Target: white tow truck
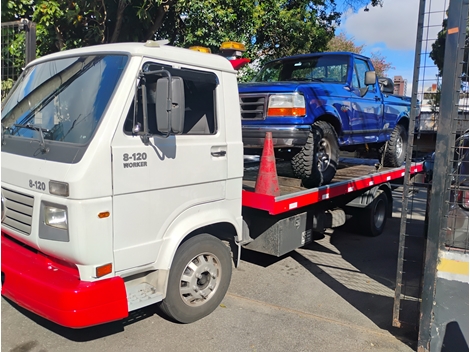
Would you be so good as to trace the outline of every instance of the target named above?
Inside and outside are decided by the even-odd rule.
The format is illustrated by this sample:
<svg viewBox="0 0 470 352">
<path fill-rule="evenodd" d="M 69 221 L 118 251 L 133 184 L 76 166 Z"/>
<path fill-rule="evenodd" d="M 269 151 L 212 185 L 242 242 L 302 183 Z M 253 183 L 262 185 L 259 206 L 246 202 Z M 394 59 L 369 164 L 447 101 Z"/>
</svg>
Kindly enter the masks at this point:
<svg viewBox="0 0 470 352">
<path fill-rule="evenodd" d="M 239 262 L 241 247 L 280 256 L 312 241 L 312 232 L 343 224 L 348 216 L 361 216 L 365 232 L 377 236 L 383 229 L 392 199 L 389 182 L 403 178 L 405 167 L 389 169 L 368 165 L 339 168 L 332 184 L 312 189 L 303 188 L 298 180 L 289 176 L 288 167 L 278 166 L 279 191 L 274 194 L 256 193 L 257 167 L 245 165 L 236 73 L 228 59 L 150 41 L 146 43 L 121 43 L 75 49 L 45 56 L 29 64 L 2 106 L 1 218 L 2 294 L 26 309 L 65 327 L 81 328 L 123 319 L 133 310 L 159 302 L 164 313 L 176 322 L 189 323 L 208 315 L 220 304 L 229 286 L 234 262 Z M 422 172 L 422 163 L 413 163 L 409 174 Z"/>
</svg>

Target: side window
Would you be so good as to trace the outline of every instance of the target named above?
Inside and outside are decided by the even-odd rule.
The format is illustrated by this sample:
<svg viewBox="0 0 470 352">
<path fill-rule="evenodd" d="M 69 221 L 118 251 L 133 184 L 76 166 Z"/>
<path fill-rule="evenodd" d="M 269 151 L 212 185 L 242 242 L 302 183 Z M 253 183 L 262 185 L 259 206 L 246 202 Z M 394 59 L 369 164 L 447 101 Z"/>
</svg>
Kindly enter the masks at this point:
<svg viewBox="0 0 470 352">
<path fill-rule="evenodd" d="M 146 63 L 143 68 L 144 72 L 149 71 L 155 71 L 163 69 L 169 71 L 171 75 L 183 78 L 184 85 L 185 105 L 185 120 L 184 124 L 183 135 L 206 135 L 215 134 L 217 130 L 216 117 L 216 107 L 215 103 L 216 99 L 216 88 L 218 84 L 217 76 L 213 73 L 200 71 L 189 69 L 177 69 L 152 63 Z M 155 106 L 156 99 L 155 95 L 156 85 L 156 81 L 164 75 L 155 74 L 157 75 L 147 77 L 147 109 L 149 121 L 149 130 L 151 134 L 158 134 L 156 123 Z M 143 125 L 142 89 L 139 89 L 137 95 L 137 108 L 135 108 L 135 100 L 131 105 L 129 112 L 124 125 L 124 132 L 131 135 L 135 117 L 135 121 Z"/>
<path fill-rule="evenodd" d="M 354 66 L 352 84 L 354 88 L 364 88 L 366 87 L 365 82 L 365 72 L 369 71 L 370 70 L 367 62 L 361 59 L 355 58 L 354 61 Z"/>
</svg>

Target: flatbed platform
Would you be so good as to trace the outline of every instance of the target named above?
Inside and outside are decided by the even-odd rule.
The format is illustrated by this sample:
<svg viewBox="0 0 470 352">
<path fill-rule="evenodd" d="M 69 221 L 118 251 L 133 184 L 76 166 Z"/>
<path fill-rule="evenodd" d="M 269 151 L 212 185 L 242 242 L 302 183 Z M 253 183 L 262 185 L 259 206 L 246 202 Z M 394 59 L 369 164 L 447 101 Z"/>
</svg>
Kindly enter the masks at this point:
<svg viewBox="0 0 470 352">
<path fill-rule="evenodd" d="M 399 179 L 405 176 L 405 166 L 394 168 L 386 167 L 376 168 L 377 161 L 366 159 L 346 158 L 340 160 L 335 177 L 329 184 L 315 188 L 307 189 L 301 185 L 301 180 L 295 178 L 289 161 L 282 161 L 276 163 L 280 193 L 278 197 L 255 193 L 255 186 L 259 168 L 259 163 L 248 163 L 245 167 L 243 182 L 242 204 L 249 207 L 264 210 L 274 215 L 329 199 L 349 193 L 370 188 L 377 185 Z M 423 171 L 423 163 L 411 162 L 410 176 Z"/>
</svg>

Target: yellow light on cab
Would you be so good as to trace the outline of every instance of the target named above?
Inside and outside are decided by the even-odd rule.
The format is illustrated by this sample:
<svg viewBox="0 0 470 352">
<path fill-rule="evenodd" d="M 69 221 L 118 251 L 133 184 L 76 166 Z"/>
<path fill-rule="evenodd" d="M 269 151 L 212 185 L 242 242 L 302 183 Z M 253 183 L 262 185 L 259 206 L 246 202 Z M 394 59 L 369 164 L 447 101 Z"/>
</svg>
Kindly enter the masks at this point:
<svg viewBox="0 0 470 352">
<path fill-rule="evenodd" d="M 191 50 L 198 51 L 204 53 L 211 53 L 211 49 L 207 47 L 199 46 L 192 46 L 188 48 Z"/>
<path fill-rule="evenodd" d="M 246 51 L 245 45 L 241 43 L 232 41 L 226 41 L 228 42 L 223 42 L 220 47 L 220 50 L 231 50 Z"/>
</svg>

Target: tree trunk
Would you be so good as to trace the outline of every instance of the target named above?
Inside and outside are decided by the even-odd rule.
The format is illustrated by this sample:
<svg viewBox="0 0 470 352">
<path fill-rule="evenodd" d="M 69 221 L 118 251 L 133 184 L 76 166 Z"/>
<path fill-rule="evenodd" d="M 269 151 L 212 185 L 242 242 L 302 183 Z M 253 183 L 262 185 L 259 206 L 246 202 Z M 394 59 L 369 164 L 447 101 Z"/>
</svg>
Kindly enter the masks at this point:
<svg viewBox="0 0 470 352">
<path fill-rule="evenodd" d="M 123 19 L 123 15 L 124 11 L 127 6 L 126 0 L 119 0 L 118 8 L 117 13 L 116 20 L 116 24 L 111 38 L 110 43 L 114 43 L 118 41 L 121 29 Z"/>
<path fill-rule="evenodd" d="M 146 41 L 152 39 L 154 35 L 162 25 L 165 15 L 168 11 L 170 7 L 174 5 L 176 1 L 172 0 L 169 0 L 158 6 L 157 13 L 154 20 L 152 25 L 147 32 L 146 37 L 145 35 L 144 41 Z"/>
</svg>

